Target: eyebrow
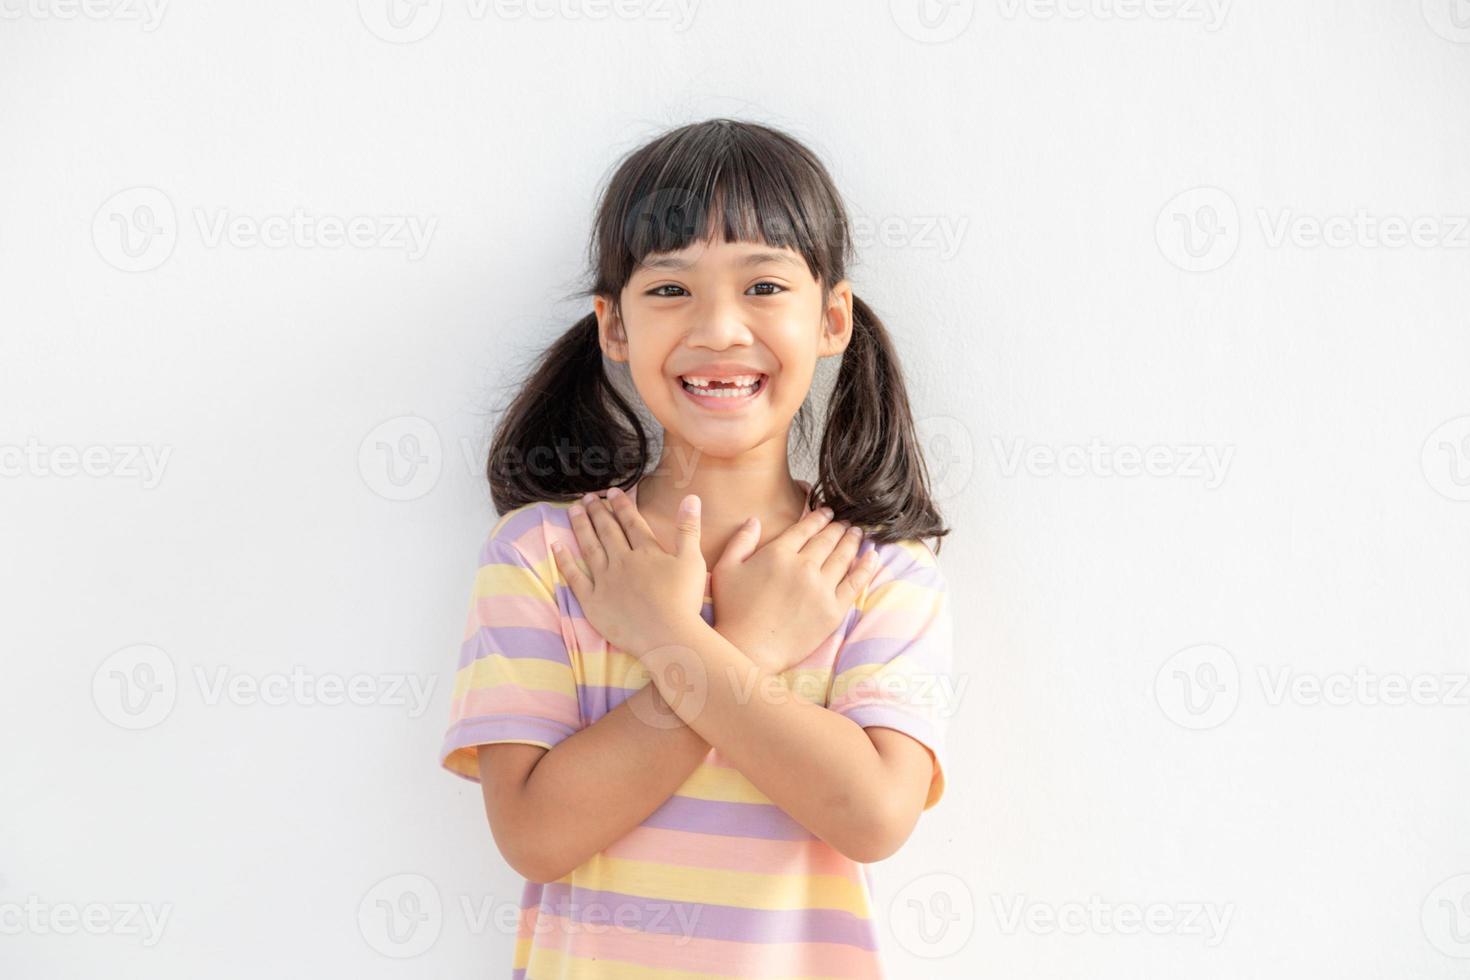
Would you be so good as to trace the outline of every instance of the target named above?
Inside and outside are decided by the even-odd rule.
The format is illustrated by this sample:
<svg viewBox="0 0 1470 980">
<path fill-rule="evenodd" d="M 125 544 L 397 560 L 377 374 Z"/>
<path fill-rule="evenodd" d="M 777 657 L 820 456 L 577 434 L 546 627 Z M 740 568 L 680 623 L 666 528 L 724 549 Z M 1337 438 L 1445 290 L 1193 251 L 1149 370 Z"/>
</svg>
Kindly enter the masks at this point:
<svg viewBox="0 0 1470 980">
<path fill-rule="evenodd" d="M 744 256 L 735 263 L 740 266 L 752 266 L 770 262 L 784 263 L 798 266 L 802 264 L 788 252 L 753 252 Z M 641 263 L 641 267 L 650 270 L 682 270 L 687 268 L 693 263 L 671 256 L 648 257 Z"/>
</svg>

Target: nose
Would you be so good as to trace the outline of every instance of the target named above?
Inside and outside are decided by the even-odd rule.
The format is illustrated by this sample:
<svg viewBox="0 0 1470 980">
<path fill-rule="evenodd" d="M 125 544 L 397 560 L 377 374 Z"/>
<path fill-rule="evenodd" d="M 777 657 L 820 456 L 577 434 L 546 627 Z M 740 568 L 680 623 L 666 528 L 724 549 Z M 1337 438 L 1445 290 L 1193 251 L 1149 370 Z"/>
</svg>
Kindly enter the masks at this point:
<svg viewBox="0 0 1470 980">
<path fill-rule="evenodd" d="M 703 347 L 719 350 L 734 346 L 748 345 L 752 338 L 751 332 L 745 321 L 739 298 L 720 295 L 706 296 L 702 305 L 695 310 L 694 321 L 686 338 L 686 343 L 693 347 Z"/>
</svg>

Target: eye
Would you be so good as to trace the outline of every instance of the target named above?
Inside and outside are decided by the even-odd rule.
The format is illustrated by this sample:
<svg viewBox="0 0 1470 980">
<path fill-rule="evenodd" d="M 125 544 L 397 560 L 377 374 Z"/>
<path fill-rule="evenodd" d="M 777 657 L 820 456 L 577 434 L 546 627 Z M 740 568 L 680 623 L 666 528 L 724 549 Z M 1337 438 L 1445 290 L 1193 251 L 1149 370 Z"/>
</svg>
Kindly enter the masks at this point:
<svg viewBox="0 0 1470 980">
<path fill-rule="evenodd" d="M 785 287 L 779 284 L 767 281 L 763 281 L 751 287 L 753 289 L 758 289 L 762 287 L 770 287 L 774 290 L 785 291 Z M 769 296 L 778 295 L 774 292 L 763 292 L 756 295 Z"/>
<path fill-rule="evenodd" d="M 647 291 L 647 295 L 661 297 L 670 297 L 677 294 L 671 294 L 663 292 L 661 290 L 672 289 L 684 292 L 683 287 L 673 284 L 663 284 Z"/>
</svg>

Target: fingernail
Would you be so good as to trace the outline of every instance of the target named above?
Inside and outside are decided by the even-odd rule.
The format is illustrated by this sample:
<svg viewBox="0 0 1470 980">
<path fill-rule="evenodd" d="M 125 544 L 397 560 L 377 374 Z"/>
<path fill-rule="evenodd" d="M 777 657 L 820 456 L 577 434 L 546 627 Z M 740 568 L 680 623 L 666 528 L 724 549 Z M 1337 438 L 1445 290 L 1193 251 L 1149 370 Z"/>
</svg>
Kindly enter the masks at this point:
<svg viewBox="0 0 1470 980">
<path fill-rule="evenodd" d="M 862 529 L 856 525 L 850 525 L 845 533 L 857 535 L 861 535 Z"/>
<path fill-rule="evenodd" d="M 821 507 L 821 511 L 826 517 L 830 518 L 834 516 L 835 512 L 832 507 L 826 506 Z"/>
<path fill-rule="evenodd" d="M 613 499 L 623 496 L 623 491 L 617 487 L 613 487 L 608 490 L 608 497 Z"/>
<path fill-rule="evenodd" d="M 569 511 L 572 516 L 582 516 L 585 511 L 581 504 L 572 504 Z"/>
<path fill-rule="evenodd" d="M 590 505 L 596 498 L 596 494 L 592 492 L 586 492 L 582 498 L 582 503 L 585 505 Z"/>
<path fill-rule="evenodd" d="M 700 498 L 696 495 L 690 495 L 683 500 L 681 504 L 681 508 L 691 515 L 698 515 L 700 512 Z"/>
</svg>

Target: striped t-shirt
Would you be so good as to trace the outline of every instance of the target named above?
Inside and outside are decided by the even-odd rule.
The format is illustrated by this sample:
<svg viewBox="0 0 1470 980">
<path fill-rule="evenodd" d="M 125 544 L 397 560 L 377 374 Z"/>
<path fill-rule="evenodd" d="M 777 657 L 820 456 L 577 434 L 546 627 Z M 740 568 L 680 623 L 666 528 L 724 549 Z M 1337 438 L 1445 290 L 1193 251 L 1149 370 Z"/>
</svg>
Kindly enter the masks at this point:
<svg viewBox="0 0 1470 980">
<path fill-rule="evenodd" d="M 700 977 L 882 978 L 869 868 L 843 855 L 787 815 L 712 748 L 697 770 L 642 824 L 556 882 L 524 884 L 512 979 L 591 978 L 603 980 L 677 980 Z M 445 769 L 478 781 L 476 745 L 511 742 L 550 747 L 600 719 L 651 680 L 637 658 L 610 645 L 589 625 L 548 549 L 557 540 L 580 557 L 565 502 L 538 502 L 510 510 L 496 523 L 482 549 L 453 687 L 450 722 L 439 756 Z M 838 628 L 804 660 L 781 675 L 794 691 L 863 725 L 898 729 L 923 743 L 935 758 L 925 810 L 936 804 L 944 790 L 943 733 L 953 640 L 946 584 L 931 548 L 917 540 L 875 545 L 865 538 L 860 551 L 877 549 L 881 567 Z M 714 622 L 707 577 L 702 617 Z"/>
</svg>

